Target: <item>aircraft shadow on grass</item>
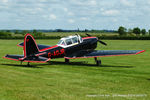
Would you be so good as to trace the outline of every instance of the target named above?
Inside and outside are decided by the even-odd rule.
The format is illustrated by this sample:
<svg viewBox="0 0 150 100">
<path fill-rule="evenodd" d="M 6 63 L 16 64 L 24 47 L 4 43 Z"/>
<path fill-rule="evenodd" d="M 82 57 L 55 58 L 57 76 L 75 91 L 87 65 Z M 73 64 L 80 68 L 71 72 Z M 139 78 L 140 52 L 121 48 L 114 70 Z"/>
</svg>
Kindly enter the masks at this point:
<svg viewBox="0 0 150 100">
<path fill-rule="evenodd" d="M 113 65 L 107 65 L 101 64 L 103 65 L 98 66 L 95 64 L 90 64 L 85 61 L 75 62 L 71 62 L 67 63 L 60 61 L 50 61 L 47 63 L 43 64 L 39 63 L 38 65 L 36 62 L 36 65 L 32 64 L 29 66 L 25 65 L 21 64 L 23 65 L 15 64 L 3 64 L 1 65 L 11 66 L 20 67 L 35 68 L 44 68 L 42 67 L 38 67 L 41 66 L 46 66 L 50 65 L 48 66 L 53 65 L 61 65 L 59 66 L 64 65 L 70 65 L 74 67 L 112 67 L 127 68 L 132 68 L 135 66 L 130 66 L 120 65 L 122 66 L 115 65 L 117 66 Z"/>
<path fill-rule="evenodd" d="M 44 68 L 42 67 L 38 67 L 38 65 L 33 65 L 27 66 L 29 65 L 25 65 L 21 64 L 23 65 L 15 64 L 2 64 L 0 65 L 11 66 L 19 67 L 32 68 Z"/>
<path fill-rule="evenodd" d="M 115 67 L 128 68 L 133 68 L 133 66 L 121 66 L 107 65 L 103 65 L 103 64 L 98 66 L 95 64 L 89 64 L 89 63 L 85 61 L 79 62 L 71 62 L 67 63 L 58 61 L 51 61 L 50 60 L 49 65 L 68 65 L 80 67 L 80 66 L 83 67 Z"/>
</svg>

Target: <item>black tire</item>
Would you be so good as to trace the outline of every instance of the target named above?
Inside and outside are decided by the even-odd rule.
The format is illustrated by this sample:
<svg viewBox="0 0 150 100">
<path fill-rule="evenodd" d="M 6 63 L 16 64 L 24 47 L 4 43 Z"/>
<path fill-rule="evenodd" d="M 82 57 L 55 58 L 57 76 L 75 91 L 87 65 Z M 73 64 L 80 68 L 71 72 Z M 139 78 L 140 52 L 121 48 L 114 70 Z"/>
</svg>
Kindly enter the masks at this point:
<svg viewBox="0 0 150 100">
<path fill-rule="evenodd" d="M 65 63 L 69 63 L 69 59 L 65 59 Z"/>
<path fill-rule="evenodd" d="M 101 64 L 101 60 L 97 60 L 96 62 L 97 66 L 100 66 Z"/>
</svg>

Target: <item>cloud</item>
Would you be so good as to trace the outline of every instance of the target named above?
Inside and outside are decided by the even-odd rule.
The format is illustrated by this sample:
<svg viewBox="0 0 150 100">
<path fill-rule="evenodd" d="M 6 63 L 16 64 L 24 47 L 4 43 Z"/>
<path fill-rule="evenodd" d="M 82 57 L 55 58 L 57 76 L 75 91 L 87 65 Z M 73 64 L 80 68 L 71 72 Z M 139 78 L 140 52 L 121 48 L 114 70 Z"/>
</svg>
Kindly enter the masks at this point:
<svg viewBox="0 0 150 100">
<path fill-rule="evenodd" d="M 113 22 L 117 22 L 118 20 L 114 18 L 115 19 L 112 19 Z"/>
<path fill-rule="evenodd" d="M 129 0 L 121 0 L 121 3 L 126 6 L 134 6 L 134 4 L 133 3 L 128 1 Z"/>
<path fill-rule="evenodd" d="M 97 2 L 94 0 L 90 0 L 89 3 L 89 5 L 93 5 L 93 6 L 97 5 Z"/>
<path fill-rule="evenodd" d="M 75 14 L 72 12 L 68 12 L 69 17 L 70 16 L 73 16 Z"/>
<path fill-rule="evenodd" d="M 68 13 L 67 14 L 67 15 L 72 16 L 75 14 L 67 9 L 69 8 L 64 7 L 66 8 L 63 8 L 64 12 Z"/>
<path fill-rule="evenodd" d="M 70 23 L 74 23 L 76 21 L 72 19 L 69 19 L 68 22 Z"/>
<path fill-rule="evenodd" d="M 2 3 L 8 3 L 8 0 L 1 0 Z"/>
<path fill-rule="evenodd" d="M 88 28 L 95 29 L 114 29 L 121 25 L 125 25 L 130 27 L 136 25 L 134 26 L 149 28 L 150 8 L 150 0 L 97 0 L 47 0 L 0 0 L 0 25 L 2 29 L 7 28 L 13 27 L 16 28 L 22 28 L 26 27 L 33 28 L 31 27 L 38 28 L 44 27 L 49 28 L 68 28 L 77 27 L 81 26 L 84 29 L 88 27 Z M 15 26 L 10 26 L 8 25 L 12 25 L 15 24 Z M 135 23 L 131 25 L 130 23 Z M 35 25 L 34 23 L 36 23 L 36 27 Z M 127 20 L 124 19 L 129 19 Z M 47 20 L 52 20 L 50 21 Z M 71 24 L 74 23 L 73 25 Z M 53 24 L 52 26 L 50 25 Z"/>
<path fill-rule="evenodd" d="M 56 15 L 52 14 L 50 14 L 49 17 L 50 19 L 55 20 L 57 18 Z"/>
<path fill-rule="evenodd" d="M 107 16 L 115 16 L 119 14 L 120 12 L 117 10 L 113 9 L 111 10 L 106 10 L 102 12 L 102 15 Z"/>
<path fill-rule="evenodd" d="M 62 9 L 66 12 L 68 12 L 68 8 L 64 8 Z"/>
<path fill-rule="evenodd" d="M 80 19 L 85 21 L 89 19 L 90 18 L 85 17 L 81 17 Z"/>
<path fill-rule="evenodd" d="M 150 6 L 150 0 L 149 0 L 147 2 Z"/>
</svg>

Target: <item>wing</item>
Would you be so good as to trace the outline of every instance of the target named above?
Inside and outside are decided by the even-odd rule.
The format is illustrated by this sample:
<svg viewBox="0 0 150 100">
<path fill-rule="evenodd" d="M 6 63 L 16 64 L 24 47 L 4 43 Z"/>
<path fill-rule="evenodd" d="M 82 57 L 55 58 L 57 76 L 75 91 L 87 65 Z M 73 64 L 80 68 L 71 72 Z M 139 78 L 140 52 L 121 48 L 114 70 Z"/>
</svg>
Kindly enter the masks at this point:
<svg viewBox="0 0 150 100">
<path fill-rule="evenodd" d="M 127 55 L 133 55 L 141 53 L 145 51 L 146 50 L 96 50 L 92 51 L 80 51 L 70 55 L 68 55 L 64 58 L 70 59 L 85 58 L 100 57 L 116 56 Z"/>
<path fill-rule="evenodd" d="M 39 49 L 40 50 L 51 47 L 52 46 L 38 44 L 37 45 Z M 24 42 L 21 43 L 16 46 L 23 47 L 24 46 Z"/>
</svg>

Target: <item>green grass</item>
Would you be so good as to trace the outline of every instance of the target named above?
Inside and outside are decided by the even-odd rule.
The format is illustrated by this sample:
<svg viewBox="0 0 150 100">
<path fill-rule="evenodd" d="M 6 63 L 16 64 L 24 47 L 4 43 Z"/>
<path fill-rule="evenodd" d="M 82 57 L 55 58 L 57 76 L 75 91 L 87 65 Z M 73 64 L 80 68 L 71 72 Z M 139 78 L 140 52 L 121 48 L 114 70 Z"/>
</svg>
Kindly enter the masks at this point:
<svg viewBox="0 0 150 100">
<path fill-rule="evenodd" d="M 47 36 L 59 36 L 64 37 L 65 36 L 78 34 L 87 36 L 86 35 L 85 33 L 87 32 L 50 32 L 48 33 L 43 33 Z M 117 33 L 110 33 L 112 32 L 106 33 L 95 33 L 89 32 L 87 33 L 93 36 L 97 36 L 100 35 L 98 36 L 106 35 L 104 36 L 109 36 L 120 35 Z"/>
<path fill-rule="evenodd" d="M 102 62 L 102 66 L 100 67 L 94 66 L 94 59 L 90 58 L 86 59 L 79 59 L 71 60 L 71 64 L 65 64 L 63 59 L 54 59 L 48 63 L 41 64 L 37 63 L 32 63 L 33 67 L 26 67 L 26 62 L 21 66 L 19 62 L 9 60 L 1 58 L 6 54 L 22 54 L 22 48 L 15 46 L 23 40 L 0 40 L 0 100 L 102 100 L 106 99 L 111 100 L 121 100 L 119 99 L 128 100 L 142 100 L 149 100 L 150 96 L 150 41 L 128 40 L 105 40 L 109 46 L 98 45 L 97 49 L 114 50 L 145 50 L 147 51 L 139 55 L 123 56 L 107 57 L 101 58 Z M 52 45 L 56 44 L 58 40 L 37 40 L 37 43 Z M 115 94 L 128 95 L 129 93 L 132 97 L 128 96 L 124 97 L 115 96 Z M 146 96 L 139 97 L 132 95 L 137 95 L 139 94 L 145 94 Z M 92 95 L 94 97 L 89 97 L 88 95 Z M 102 95 L 110 95 L 107 97 Z"/>
</svg>

